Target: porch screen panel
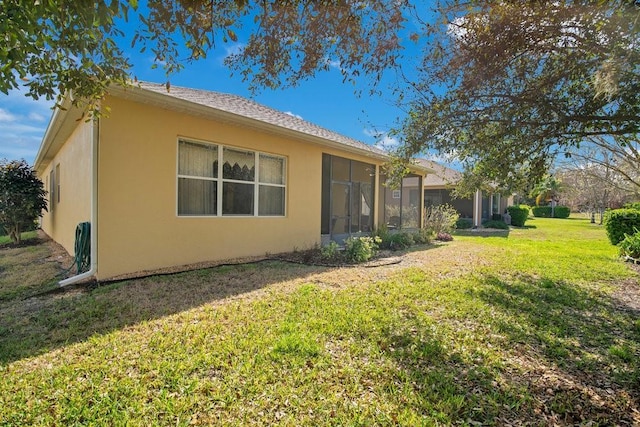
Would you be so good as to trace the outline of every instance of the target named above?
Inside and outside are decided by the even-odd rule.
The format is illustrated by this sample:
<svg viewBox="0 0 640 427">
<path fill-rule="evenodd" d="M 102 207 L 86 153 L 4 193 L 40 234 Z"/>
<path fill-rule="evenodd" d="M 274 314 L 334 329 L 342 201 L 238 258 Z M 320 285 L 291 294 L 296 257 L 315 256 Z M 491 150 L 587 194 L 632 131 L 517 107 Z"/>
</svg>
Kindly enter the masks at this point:
<svg viewBox="0 0 640 427">
<path fill-rule="evenodd" d="M 375 166 L 357 161 L 352 161 L 352 173 L 351 171 L 353 189 L 352 204 L 353 202 L 352 215 L 352 232 L 367 232 L 372 230 L 373 226 L 373 186 L 375 182 Z"/>
<path fill-rule="evenodd" d="M 420 203 L 421 181 L 420 177 L 414 176 L 407 176 L 402 179 L 401 200 L 401 228 L 420 228 L 420 224 L 419 221 L 421 209 Z"/>
</svg>

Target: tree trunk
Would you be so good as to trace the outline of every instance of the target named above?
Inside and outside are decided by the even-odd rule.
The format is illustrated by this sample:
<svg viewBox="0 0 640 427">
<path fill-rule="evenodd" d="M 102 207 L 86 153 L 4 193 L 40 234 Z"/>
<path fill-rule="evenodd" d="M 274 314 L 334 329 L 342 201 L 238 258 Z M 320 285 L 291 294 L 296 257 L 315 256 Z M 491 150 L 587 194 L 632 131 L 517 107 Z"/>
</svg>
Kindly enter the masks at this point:
<svg viewBox="0 0 640 427">
<path fill-rule="evenodd" d="M 21 234 L 19 225 L 15 225 L 17 226 L 11 228 L 9 232 L 9 236 L 12 242 L 17 245 L 21 243 Z"/>
</svg>

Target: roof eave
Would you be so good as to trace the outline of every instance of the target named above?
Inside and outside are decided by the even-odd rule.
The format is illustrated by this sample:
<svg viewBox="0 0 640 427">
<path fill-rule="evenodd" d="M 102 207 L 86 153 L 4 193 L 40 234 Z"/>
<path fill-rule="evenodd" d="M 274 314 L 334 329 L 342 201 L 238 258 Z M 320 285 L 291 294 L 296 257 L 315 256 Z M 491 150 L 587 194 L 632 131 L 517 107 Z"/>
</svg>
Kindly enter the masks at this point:
<svg viewBox="0 0 640 427">
<path fill-rule="evenodd" d="M 73 104 L 69 96 L 66 96 L 60 105 L 55 107 L 47 127 L 34 161 L 34 169 L 41 172 L 46 167 L 57 151 L 52 153 L 52 147 L 55 151 L 54 144 L 57 141 L 66 141 L 67 137 L 71 134 L 75 126 L 69 120 L 73 113 L 81 113 L 80 109 Z M 58 138 L 60 134 L 64 134 L 62 138 Z"/>
</svg>

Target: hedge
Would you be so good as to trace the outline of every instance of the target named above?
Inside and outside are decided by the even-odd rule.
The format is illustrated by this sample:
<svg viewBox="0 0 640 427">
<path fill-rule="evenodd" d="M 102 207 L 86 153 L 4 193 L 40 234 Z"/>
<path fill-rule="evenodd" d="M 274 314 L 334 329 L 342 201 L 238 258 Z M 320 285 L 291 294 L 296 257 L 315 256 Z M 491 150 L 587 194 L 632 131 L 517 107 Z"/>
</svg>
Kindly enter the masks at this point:
<svg viewBox="0 0 640 427">
<path fill-rule="evenodd" d="M 552 208 L 549 206 L 536 206 L 532 208 L 532 212 L 535 217 L 552 218 Z M 556 206 L 554 209 L 554 218 L 568 218 L 570 214 L 570 208 L 565 206 Z"/>
<path fill-rule="evenodd" d="M 459 218 L 456 222 L 456 229 L 471 229 L 473 226 L 473 220 L 468 218 Z"/>
<path fill-rule="evenodd" d="M 511 217 L 511 225 L 521 227 L 523 227 L 529 215 L 530 210 L 529 206 L 523 205 L 519 205 L 515 206 L 511 206 L 507 207 L 507 211 Z"/>
<path fill-rule="evenodd" d="M 619 243 L 625 238 L 625 234 L 631 235 L 635 234 L 636 230 L 640 230 L 640 210 L 632 209 L 618 209 L 605 212 L 603 222 L 608 238 L 613 245 L 617 245 Z"/>
</svg>

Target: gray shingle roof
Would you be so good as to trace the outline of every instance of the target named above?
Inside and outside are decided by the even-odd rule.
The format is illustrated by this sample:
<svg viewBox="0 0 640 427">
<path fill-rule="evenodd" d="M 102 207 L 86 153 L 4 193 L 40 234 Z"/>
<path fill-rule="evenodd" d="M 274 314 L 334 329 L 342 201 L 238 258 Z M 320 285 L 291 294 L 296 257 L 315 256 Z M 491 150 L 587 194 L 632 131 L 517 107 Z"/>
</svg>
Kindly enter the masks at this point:
<svg viewBox="0 0 640 427">
<path fill-rule="evenodd" d="M 424 181 L 424 186 L 447 186 L 454 185 L 462 178 L 462 174 L 455 170 L 430 160 L 422 159 L 416 159 L 417 164 L 433 170 L 433 172 L 426 177 Z"/>
<path fill-rule="evenodd" d="M 248 99 L 235 95 L 175 86 L 171 86 L 169 92 L 164 84 L 160 84 L 145 82 L 140 82 L 136 85 L 142 89 L 196 104 L 236 115 L 304 134 L 320 138 L 373 154 L 378 157 L 382 156 L 387 157 L 387 153 L 375 147 L 324 128 L 289 114 L 262 105 Z"/>
</svg>

